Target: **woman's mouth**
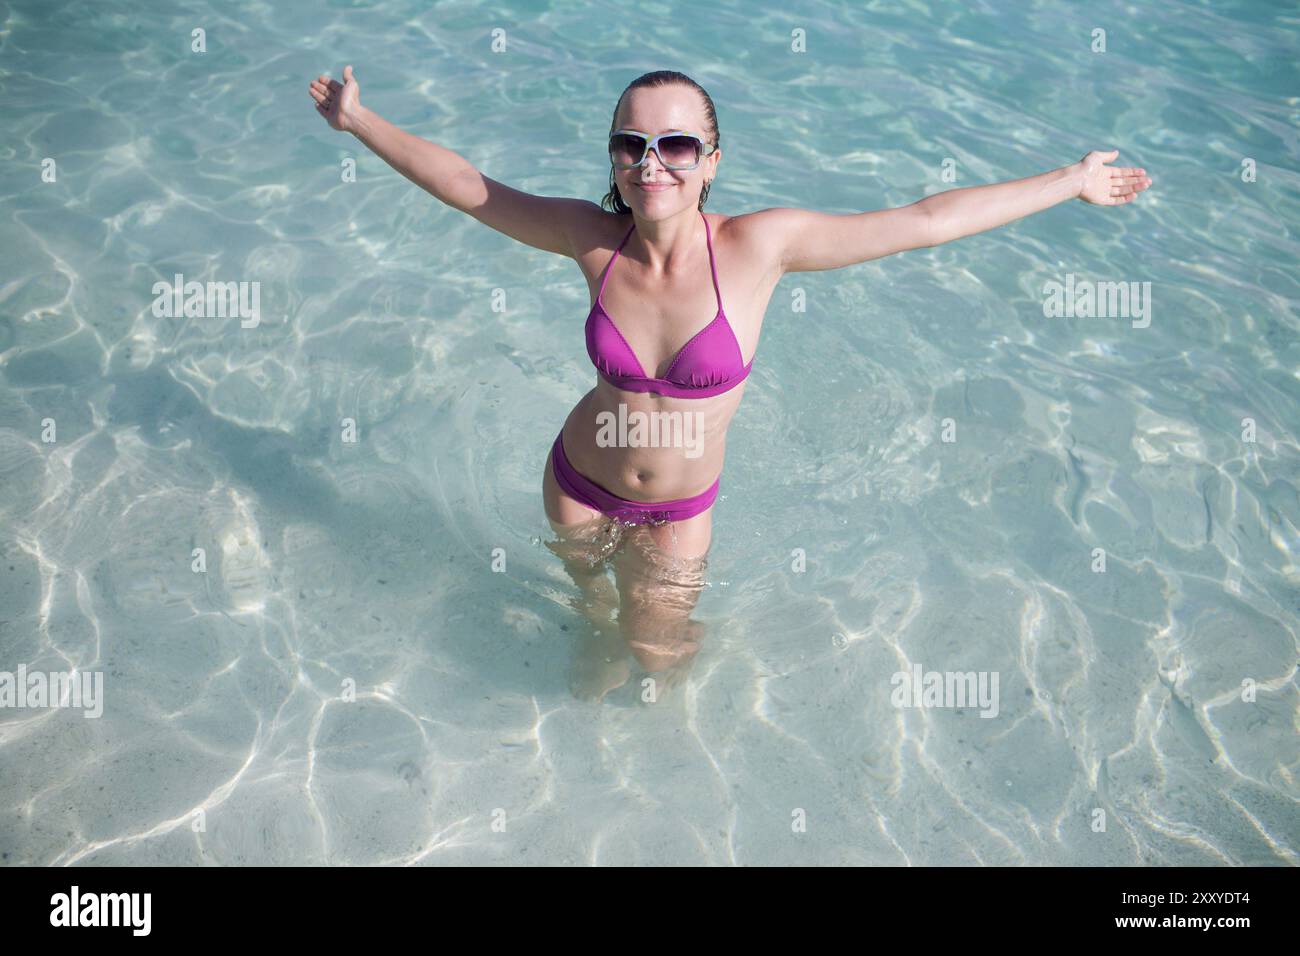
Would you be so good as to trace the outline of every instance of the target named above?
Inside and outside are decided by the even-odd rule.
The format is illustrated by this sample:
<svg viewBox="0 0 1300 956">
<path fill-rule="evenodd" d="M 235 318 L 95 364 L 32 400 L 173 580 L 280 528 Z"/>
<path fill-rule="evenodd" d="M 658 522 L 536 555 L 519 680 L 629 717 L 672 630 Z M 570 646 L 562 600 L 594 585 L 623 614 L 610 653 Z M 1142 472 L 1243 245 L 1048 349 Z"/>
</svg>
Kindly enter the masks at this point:
<svg viewBox="0 0 1300 956">
<path fill-rule="evenodd" d="M 656 192 L 671 188 L 676 184 L 673 183 L 637 183 L 638 187 L 650 192 Z"/>
</svg>

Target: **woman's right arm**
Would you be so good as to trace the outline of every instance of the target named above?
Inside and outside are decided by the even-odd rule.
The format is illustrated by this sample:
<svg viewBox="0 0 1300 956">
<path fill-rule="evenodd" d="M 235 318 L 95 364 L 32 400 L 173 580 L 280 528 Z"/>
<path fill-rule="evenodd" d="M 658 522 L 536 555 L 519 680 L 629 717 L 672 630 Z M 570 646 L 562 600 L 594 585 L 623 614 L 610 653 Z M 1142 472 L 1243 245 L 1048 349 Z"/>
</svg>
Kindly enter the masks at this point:
<svg viewBox="0 0 1300 956">
<path fill-rule="evenodd" d="M 576 258 L 573 236 L 592 234 L 593 220 L 605 214 L 599 206 L 586 200 L 530 195 L 488 178 L 457 153 L 406 132 L 359 104 L 359 87 L 350 65 L 345 67 L 343 84 L 322 75 L 308 87 L 318 111 L 334 129 L 349 132 L 401 174 L 448 205 L 470 215 L 486 225 L 532 247 Z"/>
</svg>

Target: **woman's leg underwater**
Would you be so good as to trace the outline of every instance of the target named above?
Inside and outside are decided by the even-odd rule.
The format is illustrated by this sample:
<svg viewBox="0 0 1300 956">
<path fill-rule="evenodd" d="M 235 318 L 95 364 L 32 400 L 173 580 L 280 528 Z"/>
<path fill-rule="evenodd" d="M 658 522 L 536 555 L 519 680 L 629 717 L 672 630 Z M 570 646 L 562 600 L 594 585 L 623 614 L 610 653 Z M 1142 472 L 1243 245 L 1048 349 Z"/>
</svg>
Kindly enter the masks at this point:
<svg viewBox="0 0 1300 956">
<path fill-rule="evenodd" d="M 702 592 L 710 542 L 712 508 L 686 520 L 655 525 L 638 525 L 625 530 L 623 544 L 611 559 L 620 596 L 619 633 L 642 667 L 651 672 L 666 672 L 669 686 L 679 680 L 698 650 L 703 638 L 703 625 L 689 619 Z"/>
<path fill-rule="evenodd" d="M 631 671 L 626 649 L 612 616 L 620 601 L 607 573 L 606 560 L 617 546 L 622 530 L 618 523 L 565 494 L 556 481 L 548 454 L 543 482 L 544 509 L 557 540 L 544 542 L 559 558 L 580 592 L 575 607 L 592 626 L 577 635 L 570 682 L 571 690 L 580 698 L 598 700 L 611 690 L 626 683 Z"/>
</svg>

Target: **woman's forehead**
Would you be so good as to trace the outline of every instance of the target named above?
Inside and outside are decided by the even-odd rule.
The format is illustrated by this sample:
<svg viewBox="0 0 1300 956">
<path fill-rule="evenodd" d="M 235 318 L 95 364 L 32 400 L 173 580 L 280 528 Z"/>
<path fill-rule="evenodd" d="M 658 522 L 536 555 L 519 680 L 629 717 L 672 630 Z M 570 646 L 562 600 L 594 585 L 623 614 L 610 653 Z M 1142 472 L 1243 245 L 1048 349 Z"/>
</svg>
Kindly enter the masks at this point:
<svg viewBox="0 0 1300 956">
<path fill-rule="evenodd" d="M 692 97 L 688 89 L 677 87 L 633 90 L 620 107 L 620 126 L 653 134 L 676 130 L 687 130 L 699 127 L 703 122 L 703 112 L 697 97 Z"/>
</svg>

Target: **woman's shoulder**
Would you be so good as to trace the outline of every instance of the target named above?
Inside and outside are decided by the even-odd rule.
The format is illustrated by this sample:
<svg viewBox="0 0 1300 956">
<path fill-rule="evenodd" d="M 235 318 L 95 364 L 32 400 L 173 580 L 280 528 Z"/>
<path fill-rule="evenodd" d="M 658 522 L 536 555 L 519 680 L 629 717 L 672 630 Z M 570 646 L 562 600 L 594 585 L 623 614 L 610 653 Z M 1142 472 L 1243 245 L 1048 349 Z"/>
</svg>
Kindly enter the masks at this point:
<svg viewBox="0 0 1300 956">
<path fill-rule="evenodd" d="M 754 262 L 770 260 L 778 255 L 781 244 L 781 209 L 763 209 L 733 216 L 720 214 L 710 222 L 714 237 L 748 261 Z"/>
</svg>

